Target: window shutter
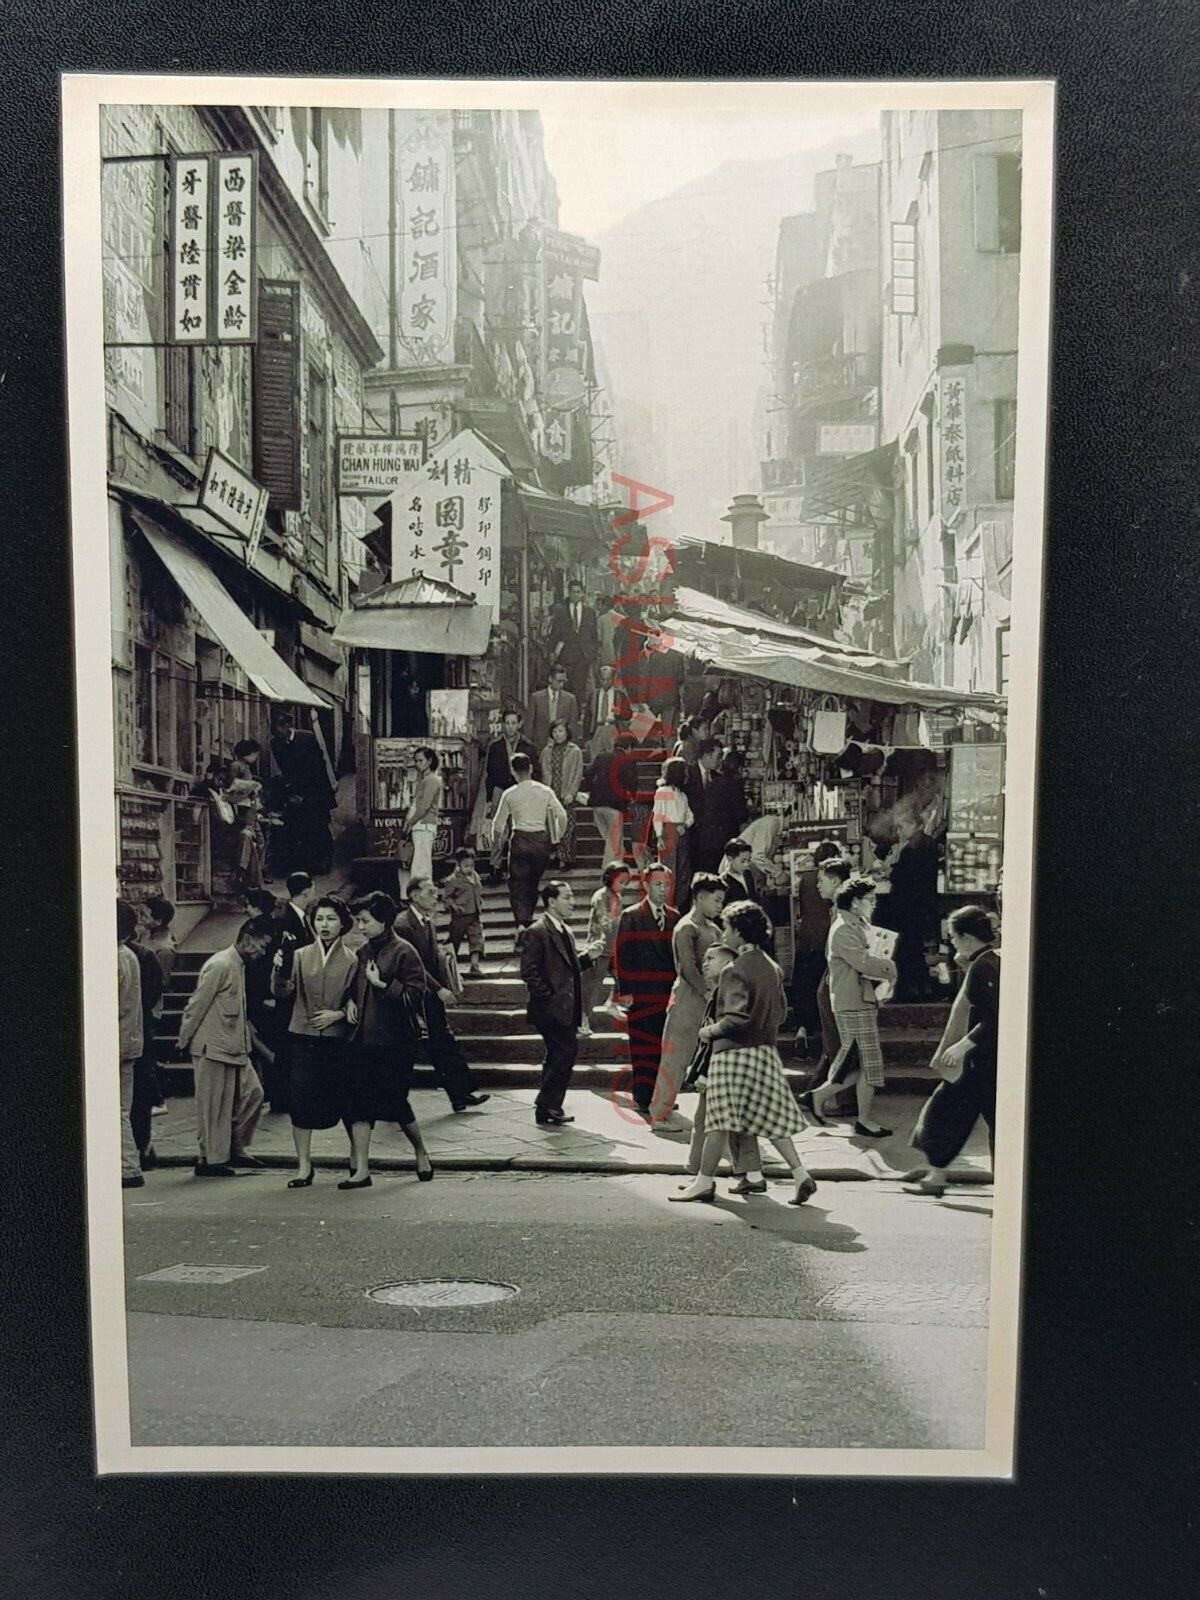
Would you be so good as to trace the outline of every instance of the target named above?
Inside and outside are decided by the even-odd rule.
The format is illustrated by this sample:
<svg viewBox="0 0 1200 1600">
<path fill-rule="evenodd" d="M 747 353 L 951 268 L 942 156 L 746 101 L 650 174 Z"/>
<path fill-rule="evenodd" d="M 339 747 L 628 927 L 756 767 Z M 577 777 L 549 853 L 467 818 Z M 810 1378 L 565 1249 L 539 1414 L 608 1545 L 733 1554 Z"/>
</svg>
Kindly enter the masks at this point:
<svg viewBox="0 0 1200 1600">
<path fill-rule="evenodd" d="M 973 157 L 973 175 L 975 244 L 977 251 L 994 253 L 1000 250 L 997 156 L 993 154 L 980 154 Z"/>
<path fill-rule="evenodd" d="M 255 477 L 269 492 L 272 507 L 282 510 L 301 509 L 299 366 L 300 351 L 299 284 L 264 280 L 259 283 L 258 330 L 254 367 L 254 449 Z"/>
</svg>

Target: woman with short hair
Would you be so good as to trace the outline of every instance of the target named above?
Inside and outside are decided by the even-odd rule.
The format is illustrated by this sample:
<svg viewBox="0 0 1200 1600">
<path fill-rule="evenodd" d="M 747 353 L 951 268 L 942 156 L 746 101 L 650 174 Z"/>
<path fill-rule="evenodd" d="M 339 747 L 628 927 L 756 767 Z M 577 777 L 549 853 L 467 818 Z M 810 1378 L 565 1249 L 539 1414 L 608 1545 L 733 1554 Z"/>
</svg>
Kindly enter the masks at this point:
<svg viewBox="0 0 1200 1600">
<path fill-rule="evenodd" d="M 871 1110 L 876 1090 L 884 1086 L 884 1066 L 879 1038 L 877 982 L 895 980 L 897 970 L 893 960 L 870 955 L 867 936 L 875 906 L 877 886 L 871 878 L 857 876 L 849 878 L 835 894 L 834 903 L 837 913 L 831 927 L 827 947 L 830 999 L 841 1042 L 825 1083 L 813 1091 L 809 1109 L 816 1122 L 822 1122 L 825 1103 L 839 1090 L 842 1069 L 852 1047 L 858 1046 L 858 1067 L 845 1078 L 856 1082 L 857 1116 L 853 1129 L 859 1137 L 875 1139 L 889 1137 L 892 1131 L 873 1121 Z"/>
<path fill-rule="evenodd" d="M 583 778 L 584 763 L 582 749 L 571 740 L 569 726 L 564 719 L 556 719 L 549 727 L 549 740 L 541 755 L 541 767 L 546 784 L 553 790 L 566 812 L 567 823 L 555 851 L 560 868 L 566 869 L 573 865 L 575 853 L 575 809 Z"/>
<path fill-rule="evenodd" d="M 686 904 L 691 882 L 691 852 L 689 832 L 695 821 L 685 790 L 688 782 L 688 765 L 682 757 L 676 755 L 664 763 L 659 784 L 654 793 L 651 817 L 658 859 L 667 866 L 672 875 L 671 904 L 678 909 Z"/>
<path fill-rule="evenodd" d="M 438 771 L 439 758 L 435 748 L 419 745 L 413 754 L 417 776 L 413 794 L 404 816 L 402 826 L 403 837 L 412 841 L 413 853 L 410 866 L 399 868 L 399 887 L 403 895 L 414 878 L 433 878 L 433 852 L 444 791 L 443 781 Z"/>
<path fill-rule="evenodd" d="M 290 1190 L 312 1186 L 314 1171 L 311 1156 L 312 1130 L 331 1128 L 344 1118 L 346 1087 L 345 1057 L 351 1026 L 353 990 L 357 974 L 357 959 L 342 942 L 353 924 L 347 905 L 335 896 L 320 896 L 307 915 L 316 940 L 295 951 L 289 975 L 282 948 L 276 951 L 272 965 L 271 987 L 274 997 L 295 996 L 288 1032 L 290 1042 L 288 1100 L 298 1165 L 296 1176 L 287 1183 Z"/>
<path fill-rule="evenodd" d="M 715 1174 L 730 1134 L 769 1138 L 793 1174 L 794 1192 L 789 1204 L 803 1205 L 817 1190 L 790 1137 L 805 1128 L 806 1123 L 787 1081 L 777 1047 L 778 1032 L 788 1010 L 781 971 L 765 950 L 772 933 L 770 921 L 758 905 L 745 900 L 722 912 L 722 941 L 735 952 L 735 960 L 719 975 L 714 1020 L 699 1028 L 699 1041 L 712 1044 L 711 1065 L 707 1074 L 706 1130 L 699 1172 L 690 1184 L 668 1199 L 679 1202 L 711 1202 L 715 1196 Z M 745 1173 L 747 1192 L 764 1193 L 767 1186 L 761 1169 Z"/>
<path fill-rule="evenodd" d="M 600 887 L 591 895 L 586 943 L 592 944 L 604 939 L 606 947 L 605 952 L 580 973 L 582 1021 L 579 1032 L 584 1036 L 590 1036 L 593 1031 L 589 1020 L 603 993 L 605 977 L 610 971 L 617 926 L 622 910 L 622 893 L 631 880 L 633 870 L 627 862 L 611 860 L 603 869 Z M 625 1014 L 616 1003 L 615 991 L 601 1009 L 608 1015 L 623 1021 Z"/>
</svg>

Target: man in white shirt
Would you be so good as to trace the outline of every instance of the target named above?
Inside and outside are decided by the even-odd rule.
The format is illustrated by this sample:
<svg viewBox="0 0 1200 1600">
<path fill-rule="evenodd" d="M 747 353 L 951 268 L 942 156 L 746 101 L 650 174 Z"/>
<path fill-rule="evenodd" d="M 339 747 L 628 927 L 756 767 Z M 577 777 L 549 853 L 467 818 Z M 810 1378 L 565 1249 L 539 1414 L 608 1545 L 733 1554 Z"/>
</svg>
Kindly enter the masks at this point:
<svg viewBox="0 0 1200 1600">
<path fill-rule="evenodd" d="M 553 848 L 566 830 L 568 819 L 564 808 L 552 789 L 532 778 L 532 765 L 528 757 L 520 754 L 512 756 L 511 767 L 516 783 L 501 795 L 492 825 L 493 862 L 498 865 L 505 836 L 511 831 L 512 838 L 509 853 L 509 892 L 513 915 L 519 932 L 531 925 L 536 909 L 540 880 L 549 863 Z"/>
<path fill-rule="evenodd" d="M 603 663 L 597 670 L 598 686 L 591 697 L 588 709 L 588 731 L 591 742 L 588 753 L 590 761 L 596 758 L 597 751 L 595 747 L 596 739 L 602 730 L 612 725 L 618 713 L 619 691 L 614 682 L 614 674 L 612 666 Z"/>
</svg>

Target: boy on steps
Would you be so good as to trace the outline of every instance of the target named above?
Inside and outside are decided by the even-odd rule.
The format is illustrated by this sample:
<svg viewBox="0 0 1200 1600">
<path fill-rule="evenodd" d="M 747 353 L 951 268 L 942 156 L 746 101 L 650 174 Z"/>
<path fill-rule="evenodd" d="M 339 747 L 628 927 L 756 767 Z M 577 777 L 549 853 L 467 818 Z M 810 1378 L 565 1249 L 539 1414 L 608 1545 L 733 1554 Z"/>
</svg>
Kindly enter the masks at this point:
<svg viewBox="0 0 1200 1600">
<path fill-rule="evenodd" d="M 475 852 L 468 847 L 460 847 L 454 851 L 455 869 L 442 885 L 445 903 L 450 913 L 448 944 L 456 956 L 462 940 L 466 938 L 470 955 L 469 974 L 476 977 L 484 975 L 481 962 L 484 950 L 482 918 L 483 900 L 483 885 L 475 865 Z"/>
</svg>

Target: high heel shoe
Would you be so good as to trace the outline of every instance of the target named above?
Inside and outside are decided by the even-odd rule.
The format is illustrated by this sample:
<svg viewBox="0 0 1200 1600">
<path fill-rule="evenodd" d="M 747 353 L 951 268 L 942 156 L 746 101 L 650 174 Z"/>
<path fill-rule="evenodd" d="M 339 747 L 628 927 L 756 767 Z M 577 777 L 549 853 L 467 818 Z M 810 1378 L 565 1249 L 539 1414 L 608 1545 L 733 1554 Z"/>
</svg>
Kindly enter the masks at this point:
<svg viewBox="0 0 1200 1600">
<path fill-rule="evenodd" d="M 791 1206 L 801 1206 L 816 1193 L 817 1187 L 815 1180 L 810 1177 L 798 1183 L 794 1196 L 786 1203 Z"/>
<path fill-rule="evenodd" d="M 287 1187 L 290 1189 L 298 1189 L 312 1186 L 315 1174 L 314 1169 L 310 1169 L 310 1172 L 304 1178 L 294 1178 L 288 1181 Z"/>
<path fill-rule="evenodd" d="M 340 1181 L 337 1186 L 338 1190 L 344 1191 L 362 1189 L 372 1186 L 372 1177 L 369 1175 L 363 1179 L 359 1180 L 348 1179 Z"/>
<path fill-rule="evenodd" d="M 433 1180 L 435 1170 L 430 1162 L 427 1168 L 423 1169 L 420 1165 L 417 1166 L 416 1173 L 418 1181 L 425 1183 Z"/>
<path fill-rule="evenodd" d="M 707 1190 L 692 1194 L 683 1189 L 678 1193 L 668 1196 L 668 1201 L 672 1203 L 690 1203 L 694 1202 L 711 1203 L 716 1199 L 716 1185 L 714 1180 Z"/>
</svg>

